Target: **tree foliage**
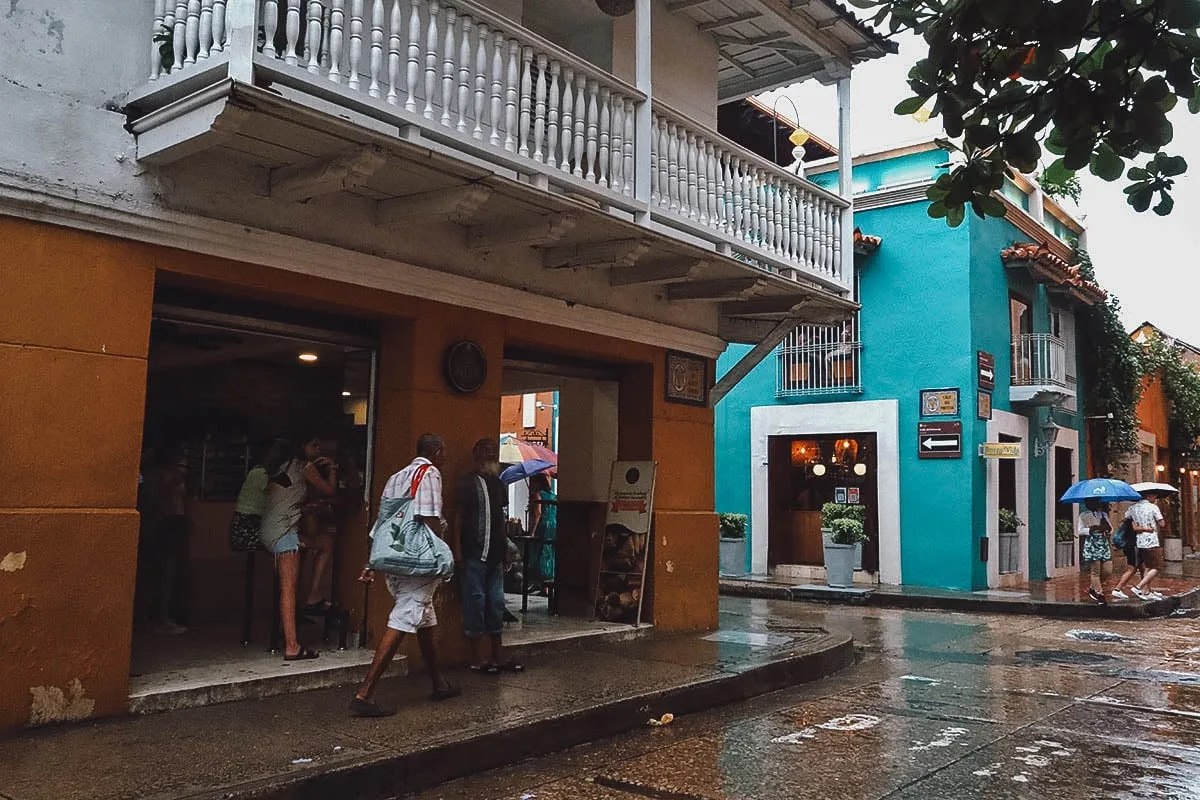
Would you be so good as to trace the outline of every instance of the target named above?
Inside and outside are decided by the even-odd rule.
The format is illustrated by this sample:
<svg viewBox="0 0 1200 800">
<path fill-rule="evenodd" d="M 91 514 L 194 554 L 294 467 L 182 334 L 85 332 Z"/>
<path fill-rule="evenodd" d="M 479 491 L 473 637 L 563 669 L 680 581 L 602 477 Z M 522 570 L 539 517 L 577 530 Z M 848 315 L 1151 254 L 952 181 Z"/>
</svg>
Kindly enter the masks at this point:
<svg viewBox="0 0 1200 800">
<path fill-rule="evenodd" d="M 1184 158 L 1166 152 L 1175 134 L 1167 115 L 1182 99 L 1192 113 L 1200 112 L 1200 0 L 850 0 L 856 6 L 876 12 L 875 24 L 888 23 L 893 34 L 906 29 L 922 35 L 930 51 L 911 70 L 907 80 L 914 94 L 896 107 L 897 114 L 911 114 L 932 103 L 929 116 L 941 118 L 952 147 L 963 152 L 964 162 L 939 179 L 929 192 L 931 217 L 945 217 L 952 226 L 961 223 L 968 205 L 977 216 L 1003 216 L 1005 206 L 992 196 L 1012 169 L 1031 174 L 1038 168 L 1044 150 L 1056 156 L 1044 175 L 1055 186 L 1083 168 L 1108 182 L 1126 178 L 1127 203 L 1140 212 L 1152 207 L 1159 216 L 1172 212 L 1174 180 L 1188 169 Z"/>
<path fill-rule="evenodd" d="M 1104 454 L 1111 463 L 1115 454 L 1135 452 L 1138 446 L 1137 433 L 1139 428 L 1137 406 L 1141 396 L 1145 366 L 1140 348 L 1128 335 L 1120 318 L 1120 303 L 1114 294 L 1106 302 L 1083 308 L 1078 315 L 1077 341 L 1088 343 L 1080 351 L 1080 365 L 1084 391 L 1082 399 L 1086 416 L 1107 418 L 1107 424 L 1095 426 L 1093 434 L 1096 438 L 1095 452 Z M 1090 281 L 1095 281 L 1094 268 L 1086 250 L 1076 247 L 1074 260 L 1080 265 L 1080 277 Z"/>
</svg>

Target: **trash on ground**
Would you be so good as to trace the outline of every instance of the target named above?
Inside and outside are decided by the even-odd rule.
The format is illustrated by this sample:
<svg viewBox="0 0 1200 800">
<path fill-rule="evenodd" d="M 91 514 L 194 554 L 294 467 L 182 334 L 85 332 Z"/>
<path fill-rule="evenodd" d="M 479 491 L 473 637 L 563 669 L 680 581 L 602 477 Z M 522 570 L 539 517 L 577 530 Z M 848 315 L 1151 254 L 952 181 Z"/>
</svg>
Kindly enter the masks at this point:
<svg viewBox="0 0 1200 800">
<path fill-rule="evenodd" d="M 648 725 L 652 727 L 660 727 L 668 725 L 672 723 L 674 719 L 673 713 L 665 713 L 659 719 L 652 718 L 648 721 Z"/>
</svg>

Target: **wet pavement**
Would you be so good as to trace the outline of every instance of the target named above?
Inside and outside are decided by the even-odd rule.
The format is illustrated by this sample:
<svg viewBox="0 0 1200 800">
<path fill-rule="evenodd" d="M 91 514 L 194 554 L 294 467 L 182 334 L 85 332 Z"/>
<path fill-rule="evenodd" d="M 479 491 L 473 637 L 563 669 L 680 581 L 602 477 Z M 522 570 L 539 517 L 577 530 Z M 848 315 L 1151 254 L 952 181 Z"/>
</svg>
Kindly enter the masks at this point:
<svg viewBox="0 0 1200 800">
<path fill-rule="evenodd" d="M 637 800 L 654 797 L 690 800 L 746 800 L 894 798 L 908 800 L 999 798 L 1192 800 L 1200 797 L 1200 636 L 1197 621 L 1186 615 L 1134 622 L 1050 620 L 1031 617 L 812 605 L 782 601 L 727 597 L 722 600 L 723 626 L 768 636 L 815 627 L 852 633 L 862 655 L 858 664 L 827 679 L 700 714 L 680 716 L 668 727 L 647 728 L 409 795 L 409 800 Z"/>
</svg>

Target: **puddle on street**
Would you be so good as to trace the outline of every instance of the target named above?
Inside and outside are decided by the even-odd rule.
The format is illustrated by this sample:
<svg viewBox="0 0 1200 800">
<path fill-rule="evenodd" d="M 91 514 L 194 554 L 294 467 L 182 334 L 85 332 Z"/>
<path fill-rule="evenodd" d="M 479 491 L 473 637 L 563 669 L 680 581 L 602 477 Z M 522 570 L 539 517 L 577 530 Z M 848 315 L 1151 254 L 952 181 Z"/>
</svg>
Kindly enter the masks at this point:
<svg viewBox="0 0 1200 800">
<path fill-rule="evenodd" d="M 1092 666 L 1109 665 L 1119 660 L 1116 656 L 1069 650 L 1045 649 L 1016 652 L 1015 657 L 1018 665 L 1043 665 L 1052 664 L 1076 666 Z"/>
</svg>

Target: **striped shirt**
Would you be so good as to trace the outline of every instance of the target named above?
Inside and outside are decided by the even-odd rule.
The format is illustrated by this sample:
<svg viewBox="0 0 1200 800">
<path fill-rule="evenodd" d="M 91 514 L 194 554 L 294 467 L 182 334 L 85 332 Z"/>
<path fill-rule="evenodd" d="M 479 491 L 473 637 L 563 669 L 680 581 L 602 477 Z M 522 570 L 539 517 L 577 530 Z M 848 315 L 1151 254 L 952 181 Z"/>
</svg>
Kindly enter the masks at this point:
<svg viewBox="0 0 1200 800">
<path fill-rule="evenodd" d="M 418 485 L 413 507 L 415 515 L 432 518 L 442 518 L 442 477 L 438 469 L 427 459 L 418 457 L 410 464 L 389 478 L 382 495 L 382 500 L 405 497 L 409 495 L 414 477 L 421 466 L 428 466 L 423 478 Z"/>
</svg>

